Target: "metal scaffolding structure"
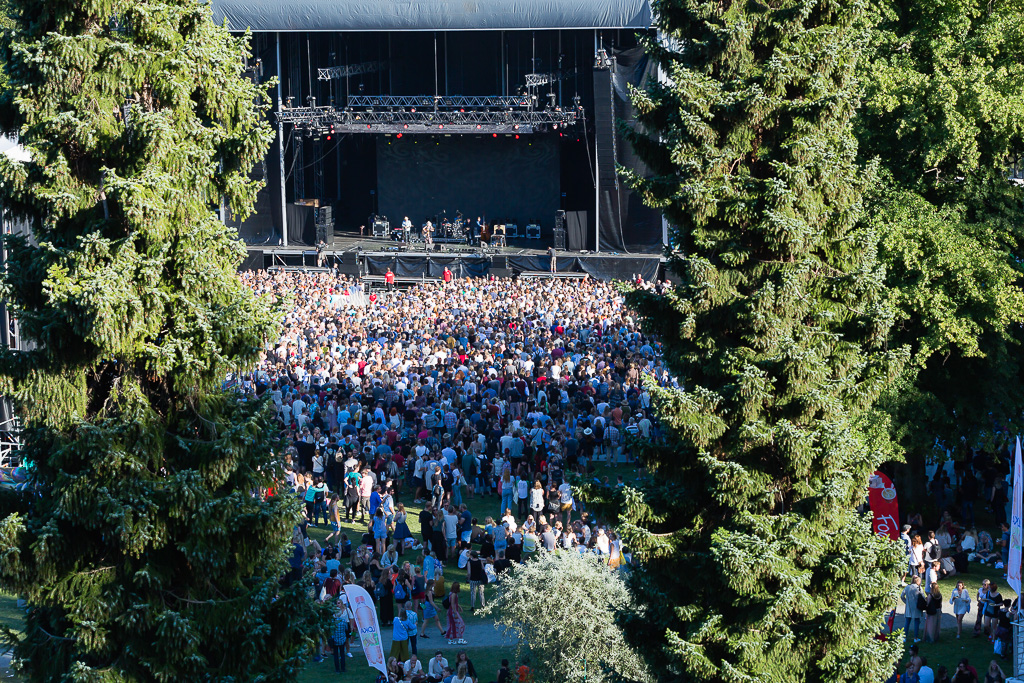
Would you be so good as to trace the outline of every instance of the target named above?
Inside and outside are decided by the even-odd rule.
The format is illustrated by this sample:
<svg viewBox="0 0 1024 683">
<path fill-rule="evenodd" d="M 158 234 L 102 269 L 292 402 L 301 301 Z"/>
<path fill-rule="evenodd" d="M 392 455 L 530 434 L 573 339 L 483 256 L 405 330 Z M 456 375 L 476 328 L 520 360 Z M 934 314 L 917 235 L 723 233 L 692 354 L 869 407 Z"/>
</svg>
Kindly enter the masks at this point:
<svg viewBox="0 0 1024 683">
<path fill-rule="evenodd" d="M 318 68 L 318 80 L 342 79 L 350 76 L 366 74 L 384 70 L 387 66 L 387 61 L 371 61 L 359 63 L 325 68 Z"/>
<path fill-rule="evenodd" d="M 408 109 L 412 111 L 425 108 L 441 110 L 490 109 L 534 109 L 537 102 L 526 95 L 510 96 L 491 95 L 487 96 L 435 95 L 392 96 L 387 95 L 375 96 L 354 95 L 347 98 L 347 105 L 352 108 L 393 109 Z"/>
<path fill-rule="evenodd" d="M 575 76 L 577 72 L 574 68 L 572 69 L 559 70 L 548 73 L 529 73 L 525 75 L 525 84 L 528 89 L 533 88 L 571 78 Z"/>
<path fill-rule="evenodd" d="M 582 108 L 565 111 L 560 109 L 488 111 L 482 110 L 458 111 L 447 110 L 409 111 L 348 111 L 332 107 L 284 108 L 278 115 L 280 121 L 293 126 L 295 133 L 315 137 L 337 133 L 443 133 L 452 134 L 511 133 L 522 134 L 564 130 L 577 124 L 582 118 Z"/>
</svg>

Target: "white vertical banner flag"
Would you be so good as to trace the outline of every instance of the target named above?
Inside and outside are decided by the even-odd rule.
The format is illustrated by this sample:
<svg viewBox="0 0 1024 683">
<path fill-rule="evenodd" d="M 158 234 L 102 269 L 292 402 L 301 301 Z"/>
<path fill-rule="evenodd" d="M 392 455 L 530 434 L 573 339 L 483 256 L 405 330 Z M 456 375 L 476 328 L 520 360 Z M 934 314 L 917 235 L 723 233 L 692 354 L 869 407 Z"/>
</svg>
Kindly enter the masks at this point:
<svg viewBox="0 0 1024 683">
<path fill-rule="evenodd" d="M 1019 435 L 1016 440 L 1015 457 L 1010 528 L 1009 554 L 1007 572 L 1008 583 L 1019 596 L 1021 592 L 1021 566 L 1022 536 L 1024 536 L 1024 523 L 1022 505 L 1022 494 L 1024 494 L 1024 473 L 1022 473 L 1022 464 L 1021 443 Z"/>
<path fill-rule="evenodd" d="M 387 677 L 386 662 L 381 633 L 375 606 L 368 592 L 362 586 L 350 584 L 343 586 L 355 619 L 361 642 L 363 651 L 369 666 L 376 669 Z"/>
</svg>

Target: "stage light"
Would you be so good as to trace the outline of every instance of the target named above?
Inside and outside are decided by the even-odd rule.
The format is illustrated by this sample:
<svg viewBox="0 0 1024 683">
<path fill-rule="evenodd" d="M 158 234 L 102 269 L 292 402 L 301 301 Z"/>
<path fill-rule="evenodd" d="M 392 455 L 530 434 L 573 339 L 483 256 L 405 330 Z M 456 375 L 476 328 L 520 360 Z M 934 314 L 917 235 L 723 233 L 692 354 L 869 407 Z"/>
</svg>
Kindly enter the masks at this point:
<svg viewBox="0 0 1024 683">
<path fill-rule="evenodd" d="M 464 108 L 460 108 L 459 112 L 462 113 L 466 112 L 465 111 Z"/>
<path fill-rule="evenodd" d="M 557 130 L 558 126 L 557 122 L 556 124 L 553 124 L 552 127 L 553 129 Z"/>
<path fill-rule="evenodd" d="M 414 106 L 412 109 L 411 107 L 411 112 L 414 113 L 416 112 L 416 108 Z"/>
<path fill-rule="evenodd" d="M 478 123 L 476 127 L 478 130 L 482 128 L 483 127 L 479 124 Z"/>
<path fill-rule="evenodd" d="M 396 137 L 399 139 L 402 138 L 403 134 L 401 133 L 397 133 Z"/>
<path fill-rule="evenodd" d="M 443 129 L 444 127 L 444 125 L 443 124 L 439 124 L 439 129 Z"/>
<path fill-rule="evenodd" d="M 408 129 L 408 124 L 404 124 L 404 129 Z"/>
<path fill-rule="evenodd" d="M 369 124 L 367 124 L 367 129 L 371 129 L 371 125 Z"/>
<path fill-rule="evenodd" d="M 326 140 L 329 141 L 333 138 L 332 137 L 329 133 L 326 137 Z"/>
<path fill-rule="evenodd" d="M 517 133 L 515 136 L 515 139 L 519 139 L 520 137 Z"/>
<path fill-rule="evenodd" d="M 519 129 L 519 125 L 517 124 L 515 124 L 514 127 L 515 130 L 518 130 Z"/>
<path fill-rule="evenodd" d="M 496 138 L 498 136 L 496 135 L 498 134 L 494 133 L 493 132 L 492 137 Z"/>
</svg>

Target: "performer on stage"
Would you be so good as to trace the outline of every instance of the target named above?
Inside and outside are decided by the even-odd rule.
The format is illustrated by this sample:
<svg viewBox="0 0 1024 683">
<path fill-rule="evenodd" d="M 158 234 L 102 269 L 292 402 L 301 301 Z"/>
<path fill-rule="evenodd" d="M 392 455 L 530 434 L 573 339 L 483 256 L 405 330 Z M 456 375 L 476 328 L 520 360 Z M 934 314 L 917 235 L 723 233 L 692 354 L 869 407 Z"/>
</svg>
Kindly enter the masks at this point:
<svg viewBox="0 0 1024 683">
<path fill-rule="evenodd" d="M 431 250 L 433 246 L 433 235 L 434 229 L 431 221 L 429 219 L 423 227 L 422 232 L 427 252 Z"/>
<path fill-rule="evenodd" d="M 472 236 L 474 240 L 478 239 L 482 233 L 484 224 L 481 217 L 478 216 L 474 227 Z"/>
</svg>

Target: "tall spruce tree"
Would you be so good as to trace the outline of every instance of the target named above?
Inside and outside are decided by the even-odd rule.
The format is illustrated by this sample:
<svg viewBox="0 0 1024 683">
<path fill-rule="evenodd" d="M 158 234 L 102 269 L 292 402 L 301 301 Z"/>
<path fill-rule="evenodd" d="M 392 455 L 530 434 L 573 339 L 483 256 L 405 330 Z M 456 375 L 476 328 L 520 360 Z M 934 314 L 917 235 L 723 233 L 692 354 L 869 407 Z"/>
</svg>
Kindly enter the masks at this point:
<svg viewBox="0 0 1024 683">
<path fill-rule="evenodd" d="M 19 137 L 32 159 L 22 164 L 0 156 L 0 200 L 6 213 L 31 225 L 34 240 L 8 239 L 9 257 L 2 290 L 33 350 L 0 355 L 0 392 L 15 398 L 25 422 L 23 454 L 31 464 L 31 492 L 0 523 L 0 586 L 28 599 L 27 625 L 15 651 L 30 681 L 292 681 L 310 646 L 307 631 L 319 618 L 299 588 L 280 589 L 296 510 L 294 501 L 257 495 L 283 475 L 265 402 L 242 399 L 221 389 L 226 374 L 252 364 L 277 323 L 274 309 L 243 286 L 234 272 L 244 252 L 234 232 L 218 222 L 214 209 L 223 198 L 239 216 L 251 212 L 256 190 L 247 173 L 267 148 L 266 95 L 242 74 L 247 42 L 214 25 L 209 4 L 185 0 L 10 0 L 19 29 L 5 40 L 0 56 L 10 85 L 0 101 L 0 126 Z"/>
<path fill-rule="evenodd" d="M 665 296 L 635 292 L 629 296 L 648 330 L 661 335 L 668 365 L 682 383 L 679 390 L 652 390 L 657 413 L 666 431 L 666 443 L 641 450 L 652 477 L 619 490 L 583 485 L 583 494 L 601 512 L 609 514 L 640 563 L 629 582 L 642 609 L 623 615 L 627 634 L 666 681 L 877 681 L 888 677 L 899 654 L 899 642 L 875 640 L 886 611 L 894 606 L 902 562 L 900 550 L 871 533 L 869 521 L 854 509 L 866 498 L 868 478 L 879 462 L 859 421 L 906 355 L 883 348 L 891 317 L 881 298 L 882 274 L 875 261 L 874 236 L 856 230 L 867 174 L 858 166 L 850 122 L 859 97 L 854 71 L 862 50 L 864 6 L 859 0 L 782 0 L 772 3 L 663 0 L 654 4 L 662 41 L 647 44 L 666 77 L 633 94 L 639 128 L 627 133 L 652 172 L 650 178 L 628 176 L 648 204 L 663 210 L 671 224 L 670 267 L 681 279 Z"/>
</svg>

